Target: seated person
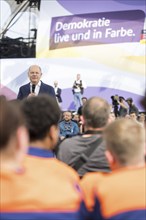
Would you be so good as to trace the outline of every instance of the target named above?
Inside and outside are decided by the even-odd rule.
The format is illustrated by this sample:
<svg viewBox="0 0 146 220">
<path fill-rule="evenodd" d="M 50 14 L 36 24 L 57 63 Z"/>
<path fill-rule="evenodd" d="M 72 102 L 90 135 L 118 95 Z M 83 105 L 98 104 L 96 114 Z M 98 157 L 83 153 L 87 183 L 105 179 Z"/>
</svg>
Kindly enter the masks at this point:
<svg viewBox="0 0 146 220">
<path fill-rule="evenodd" d="M 79 128 L 76 122 L 72 121 L 72 112 L 68 111 L 65 111 L 63 114 L 63 119 L 59 124 L 60 135 L 60 139 L 63 140 L 65 138 L 77 135 L 78 133 L 79 135 Z"/>
</svg>

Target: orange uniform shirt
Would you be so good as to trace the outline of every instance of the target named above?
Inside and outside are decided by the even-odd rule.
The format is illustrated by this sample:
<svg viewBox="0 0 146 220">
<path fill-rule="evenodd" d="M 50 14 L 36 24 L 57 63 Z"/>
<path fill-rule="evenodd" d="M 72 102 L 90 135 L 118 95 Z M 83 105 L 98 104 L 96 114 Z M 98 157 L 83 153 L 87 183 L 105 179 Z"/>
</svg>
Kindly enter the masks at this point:
<svg viewBox="0 0 146 220">
<path fill-rule="evenodd" d="M 81 186 L 85 195 L 86 204 L 89 210 L 93 212 L 92 219 L 104 219 L 117 220 L 115 219 L 122 220 L 145 220 L 146 214 L 146 168 L 144 167 L 142 168 L 136 168 L 132 169 L 128 168 L 120 169 L 111 173 L 107 174 L 100 174 L 96 173 L 92 174 L 92 173 L 88 174 L 83 178 L 81 182 Z"/>
<path fill-rule="evenodd" d="M 61 219 L 66 220 L 70 219 L 81 220 L 81 211 L 82 195 L 78 184 L 79 180 L 78 176 L 74 170 L 56 159 L 52 158 L 53 159 L 36 158 L 28 155 L 24 162 L 24 170 L 21 172 L 14 172 L 6 170 L 0 170 L 0 176 L 1 182 L 0 193 L 1 197 L 0 202 L 1 219 L 17 219 L 21 220 L 25 219 L 44 219 L 57 220 Z"/>
</svg>

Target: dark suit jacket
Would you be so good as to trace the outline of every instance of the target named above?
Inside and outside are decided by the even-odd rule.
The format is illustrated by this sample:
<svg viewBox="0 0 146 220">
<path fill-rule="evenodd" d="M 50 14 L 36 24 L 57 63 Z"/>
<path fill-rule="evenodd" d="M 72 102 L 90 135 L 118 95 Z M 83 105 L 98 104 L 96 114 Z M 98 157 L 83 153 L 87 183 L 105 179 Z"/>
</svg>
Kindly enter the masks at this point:
<svg viewBox="0 0 146 220">
<path fill-rule="evenodd" d="M 17 97 L 17 99 L 21 100 L 27 97 L 30 93 L 30 83 L 29 83 L 27 84 L 26 84 L 20 87 Z M 53 87 L 42 82 L 41 83 L 39 94 L 41 93 L 41 94 L 43 93 L 48 94 L 54 97 L 55 97 L 54 87 L 53 89 Z"/>
<path fill-rule="evenodd" d="M 58 100 L 59 104 L 60 103 L 62 102 L 61 93 L 62 90 L 59 88 L 57 90 L 56 96 Z"/>
</svg>

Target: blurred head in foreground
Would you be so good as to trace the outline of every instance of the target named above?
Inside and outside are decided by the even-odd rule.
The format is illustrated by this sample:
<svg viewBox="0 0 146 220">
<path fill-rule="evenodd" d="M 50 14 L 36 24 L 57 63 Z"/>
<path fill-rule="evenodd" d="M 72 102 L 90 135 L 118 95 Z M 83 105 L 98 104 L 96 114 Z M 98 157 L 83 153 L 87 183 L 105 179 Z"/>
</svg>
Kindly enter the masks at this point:
<svg viewBox="0 0 146 220">
<path fill-rule="evenodd" d="M 114 122 L 108 125 L 104 132 L 104 136 L 107 148 L 106 155 L 111 167 L 111 169 L 115 169 L 128 166 L 132 167 L 135 166 L 143 166 L 145 162 L 144 163 L 145 134 L 144 128 L 138 123 L 137 124 L 134 120 L 120 119 L 119 119 Z"/>
<path fill-rule="evenodd" d="M 19 103 L 7 101 L 5 97 L 4 96 L 0 96 L 0 112 L 1 110 L 0 117 L 0 146 L 1 160 L 1 164 L 2 166 L 6 166 L 11 169 L 16 168 L 20 165 L 22 160 L 24 156 L 27 151 L 28 145 L 28 135 L 27 130 L 25 126 L 25 119 L 22 113 L 20 108 Z"/>
</svg>

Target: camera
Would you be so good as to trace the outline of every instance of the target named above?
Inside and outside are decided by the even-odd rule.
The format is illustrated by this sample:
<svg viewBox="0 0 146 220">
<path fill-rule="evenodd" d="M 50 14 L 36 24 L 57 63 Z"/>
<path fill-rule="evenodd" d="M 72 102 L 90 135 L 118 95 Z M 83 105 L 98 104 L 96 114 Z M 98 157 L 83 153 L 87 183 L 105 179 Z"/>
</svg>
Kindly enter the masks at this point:
<svg viewBox="0 0 146 220">
<path fill-rule="evenodd" d="M 118 105 L 119 97 L 118 95 L 113 95 L 115 96 L 111 96 L 113 106 L 114 105 Z"/>
<path fill-rule="evenodd" d="M 121 96 L 115 95 L 113 96 L 111 96 L 113 106 L 114 105 L 118 105 L 119 104 L 118 101 L 121 102 L 123 101 L 121 100 L 125 100 L 125 98 Z"/>
</svg>

